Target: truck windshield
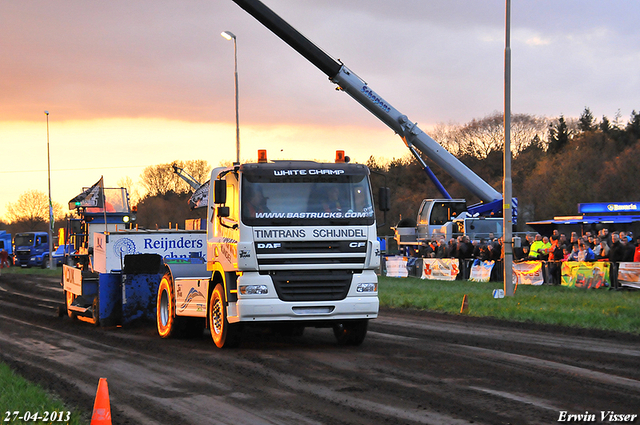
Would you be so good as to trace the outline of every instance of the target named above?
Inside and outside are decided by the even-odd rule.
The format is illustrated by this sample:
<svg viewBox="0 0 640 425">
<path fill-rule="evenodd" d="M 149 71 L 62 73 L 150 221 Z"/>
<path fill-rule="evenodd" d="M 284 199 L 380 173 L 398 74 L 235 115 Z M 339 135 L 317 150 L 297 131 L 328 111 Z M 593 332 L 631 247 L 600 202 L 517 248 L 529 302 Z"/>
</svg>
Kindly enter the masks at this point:
<svg viewBox="0 0 640 425">
<path fill-rule="evenodd" d="M 421 224 L 436 225 L 443 225 L 460 215 L 462 212 L 466 211 L 466 202 L 448 201 L 433 201 L 433 208 L 429 209 L 430 203 L 425 201 L 419 214 L 419 220 Z"/>
<path fill-rule="evenodd" d="M 32 234 L 16 234 L 14 241 L 14 245 L 17 247 L 26 246 L 33 246 L 34 240 L 34 235 Z"/>
<path fill-rule="evenodd" d="M 107 213 L 129 213 L 129 208 L 127 192 L 125 188 L 104 188 L 104 204 Z M 87 213 L 100 213 L 104 212 L 103 208 L 97 207 L 88 207 L 86 210 Z M 84 191 L 87 188 L 83 188 Z"/>
<path fill-rule="evenodd" d="M 374 224 L 374 211 L 369 181 L 366 175 L 295 176 L 280 176 L 250 175 L 244 174 L 242 184 L 242 221 L 248 225 L 317 225 L 330 223 L 343 224 Z"/>
</svg>

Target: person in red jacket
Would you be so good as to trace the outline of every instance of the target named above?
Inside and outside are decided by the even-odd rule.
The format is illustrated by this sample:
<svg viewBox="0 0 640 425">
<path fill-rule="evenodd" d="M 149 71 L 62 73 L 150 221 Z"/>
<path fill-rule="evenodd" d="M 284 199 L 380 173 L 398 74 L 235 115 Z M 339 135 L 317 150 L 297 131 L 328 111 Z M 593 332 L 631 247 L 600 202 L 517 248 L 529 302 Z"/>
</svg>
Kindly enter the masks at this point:
<svg viewBox="0 0 640 425">
<path fill-rule="evenodd" d="M 0 251 L 0 269 L 6 267 L 8 268 L 10 264 L 9 261 L 9 256 L 7 251 L 3 249 L 1 250 Z"/>
<path fill-rule="evenodd" d="M 636 246 L 634 256 L 634 262 L 640 262 L 640 236 L 636 241 Z"/>
</svg>

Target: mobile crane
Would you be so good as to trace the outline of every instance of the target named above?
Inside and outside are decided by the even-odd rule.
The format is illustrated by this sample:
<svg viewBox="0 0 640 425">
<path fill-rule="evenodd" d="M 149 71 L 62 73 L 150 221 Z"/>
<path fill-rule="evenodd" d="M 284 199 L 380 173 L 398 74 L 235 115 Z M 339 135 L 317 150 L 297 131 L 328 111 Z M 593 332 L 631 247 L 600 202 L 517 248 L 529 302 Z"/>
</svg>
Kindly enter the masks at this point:
<svg viewBox="0 0 640 425">
<path fill-rule="evenodd" d="M 418 215 L 418 228 L 411 231 L 423 238 L 429 238 L 435 229 L 449 223 L 449 231 L 464 229 L 467 220 L 473 219 L 475 223 L 480 222 L 478 216 L 500 216 L 502 212 L 502 195 L 424 132 L 415 124 L 369 87 L 367 83 L 340 62 L 332 58 L 300 33 L 259 0 L 232 0 L 329 77 L 330 81 L 337 84 L 339 90 L 344 91 L 399 135 L 407 147 L 442 194 L 444 199 L 424 200 Z M 418 150 L 428 157 L 483 202 L 467 208 L 464 199 L 452 199 L 445 189 L 421 157 Z M 500 237 L 502 228 L 494 218 L 493 233 Z M 452 229 L 453 221 L 458 213 L 462 213 L 456 224 L 456 229 Z M 513 199 L 513 214 L 515 220 L 517 200 Z M 477 227 L 474 223 L 466 227 Z"/>
<path fill-rule="evenodd" d="M 200 183 L 183 169 L 174 164 L 172 164 L 173 172 L 186 182 L 194 191 L 188 202 L 191 209 L 202 208 L 207 206 L 210 180 L 204 183 Z"/>
</svg>

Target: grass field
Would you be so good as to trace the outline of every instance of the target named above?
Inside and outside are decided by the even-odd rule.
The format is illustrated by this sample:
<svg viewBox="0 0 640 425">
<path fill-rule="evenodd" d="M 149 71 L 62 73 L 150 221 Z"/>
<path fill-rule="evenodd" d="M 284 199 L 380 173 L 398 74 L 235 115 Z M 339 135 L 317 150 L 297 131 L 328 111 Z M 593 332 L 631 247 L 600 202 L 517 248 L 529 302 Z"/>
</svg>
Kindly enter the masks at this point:
<svg viewBox="0 0 640 425">
<path fill-rule="evenodd" d="M 53 395 L 48 393 L 38 385 L 29 382 L 17 375 L 5 364 L 0 362 L 0 419 L 3 423 L 20 424 L 58 424 L 81 425 L 88 424 L 89 421 L 81 418 L 81 413 L 74 410 L 65 405 Z M 2 274 L 35 274 L 56 277 L 61 277 L 61 268 L 54 270 L 36 268 L 22 269 L 18 267 L 0 270 L 0 282 Z M 48 413 L 48 421 L 34 419 L 37 412 L 41 418 L 44 414 Z M 29 420 L 25 420 L 25 415 L 29 415 Z M 22 420 L 16 419 L 22 416 Z"/>
<path fill-rule="evenodd" d="M 513 321 L 539 323 L 640 334 L 640 291 L 628 290 L 614 291 L 606 289 L 584 289 L 545 285 L 539 286 L 519 285 L 514 296 L 494 300 L 492 293 L 494 289 L 503 289 L 502 282 L 481 283 L 468 281 L 447 281 L 424 280 L 415 277 L 403 278 L 379 277 L 379 295 L 381 307 L 392 308 L 408 308 L 456 314 L 460 314 L 463 296 L 468 295 L 469 316 L 488 317 Z"/>
<path fill-rule="evenodd" d="M 61 424 L 78 425 L 88 423 L 80 418 L 80 414 L 71 410 L 53 396 L 47 393 L 40 387 L 27 381 L 13 372 L 6 364 L 0 363 L 0 411 L 2 423 L 21 424 Z"/>
<path fill-rule="evenodd" d="M 470 316 L 489 317 L 506 320 L 550 324 L 640 334 L 640 291 L 634 290 L 613 291 L 606 289 L 584 289 L 544 285 L 540 286 L 520 285 L 516 290 L 515 296 L 495 300 L 492 295 L 493 289 L 503 289 L 502 282 L 481 283 L 468 281 L 447 281 L 425 280 L 413 277 L 403 278 L 379 277 L 379 295 L 381 307 L 390 308 L 426 310 L 454 314 L 460 314 L 463 295 L 468 295 Z M 34 268 L 24 269 L 15 267 L 8 269 L 2 269 L 0 273 L 37 274 L 59 278 L 62 269 L 53 270 Z"/>
<path fill-rule="evenodd" d="M 60 277 L 62 273 L 62 267 L 60 266 L 53 270 L 33 267 L 29 268 L 13 267 L 8 268 L 0 269 L 0 276 L 5 273 L 30 275 L 32 274 L 48 276 L 56 277 Z"/>
</svg>

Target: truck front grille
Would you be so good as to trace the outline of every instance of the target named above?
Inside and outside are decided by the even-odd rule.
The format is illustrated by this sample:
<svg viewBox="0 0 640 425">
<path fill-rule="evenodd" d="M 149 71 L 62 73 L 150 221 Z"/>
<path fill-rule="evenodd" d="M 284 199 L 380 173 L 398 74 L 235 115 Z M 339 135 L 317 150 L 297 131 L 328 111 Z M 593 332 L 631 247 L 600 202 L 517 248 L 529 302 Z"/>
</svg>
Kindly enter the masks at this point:
<svg viewBox="0 0 640 425">
<path fill-rule="evenodd" d="M 352 278 L 352 272 L 341 270 L 314 270 L 302 272 L 300 271 L 276 272 L 270 273 L 279 297 L 282 301 L 335 301 L 345 299 L 349 290 Z"/>
<path fill-rule="evenodd" d="M 288 270 L 292 268 L 308 270 L 322 268 L 323 265 L 334 269 L 351 270 L 364 269 L 367 248 L 366 241 L 350 241 L 293 241 L 254 243 L 260 270 Z"/>
</svg>

